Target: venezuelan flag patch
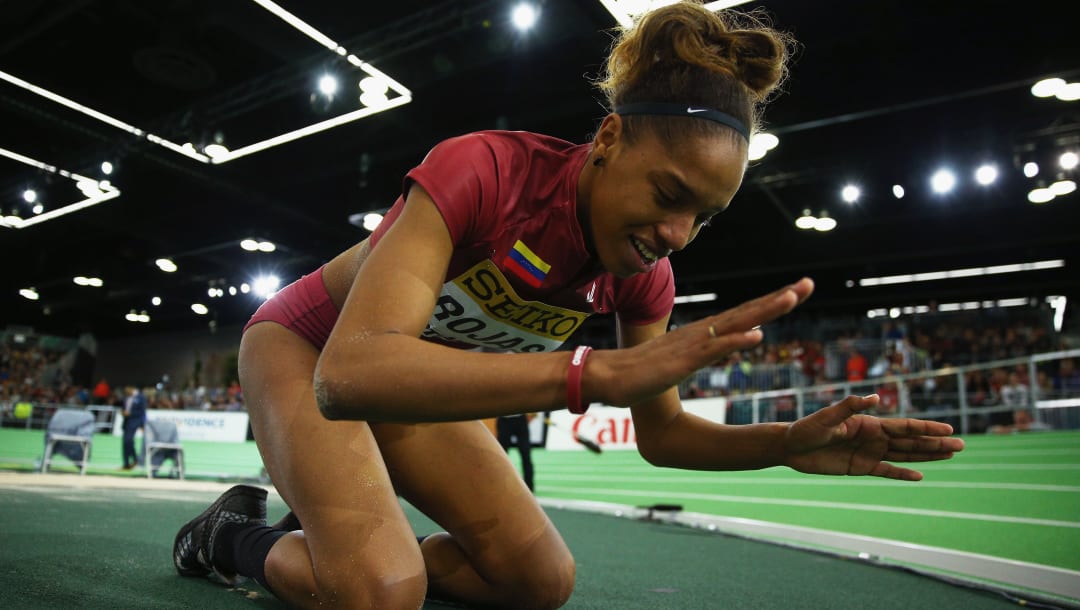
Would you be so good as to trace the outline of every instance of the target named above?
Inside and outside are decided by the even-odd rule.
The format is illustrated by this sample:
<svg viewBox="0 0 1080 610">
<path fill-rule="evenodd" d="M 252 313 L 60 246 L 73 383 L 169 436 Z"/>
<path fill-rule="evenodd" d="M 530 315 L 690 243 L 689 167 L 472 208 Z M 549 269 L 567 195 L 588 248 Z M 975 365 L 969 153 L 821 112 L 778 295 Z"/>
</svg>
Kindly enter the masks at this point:
<svg viewBox="0 0 1080 610">
<path fill-rule="evenodd" d="M 515 274 L 520 279 L 535 288 L 540 287 L 552 267 L 529 249 L 522 241 L 518 240 L 503 261 L 504 267 Z"/>
</svg>

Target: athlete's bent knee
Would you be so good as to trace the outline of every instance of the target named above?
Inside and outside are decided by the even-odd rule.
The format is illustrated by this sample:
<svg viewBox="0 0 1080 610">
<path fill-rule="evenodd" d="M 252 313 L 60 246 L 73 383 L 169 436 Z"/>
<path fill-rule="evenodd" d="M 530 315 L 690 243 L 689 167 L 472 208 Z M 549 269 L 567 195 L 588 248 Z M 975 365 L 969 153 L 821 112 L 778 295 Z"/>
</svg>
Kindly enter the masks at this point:
<svg viewBox="0 0 1080 610">
<path fill-rule="evenodd" d="M 427 589 L 427 580 L 425 572 L 422 568 L 409 574 L 387 573 L 368 575 L 357 573 L 341 574 L 330 582 L 320 581 L 317 597 L 321 608 L 365 609 L 389 608 L 400 609 L 419 608 L 423 606 Z"/>
<path fill-rule="evenodd" d="M 531 565 L 520 574 L 512 587 L 516 606 L 522 608 L 531 608 L 542 610 L 560 608 L 569 600 L 574 588 L 576 573 L 576 565 L 572 556 L 568 552 L 557 560 Z"/>
</svg>

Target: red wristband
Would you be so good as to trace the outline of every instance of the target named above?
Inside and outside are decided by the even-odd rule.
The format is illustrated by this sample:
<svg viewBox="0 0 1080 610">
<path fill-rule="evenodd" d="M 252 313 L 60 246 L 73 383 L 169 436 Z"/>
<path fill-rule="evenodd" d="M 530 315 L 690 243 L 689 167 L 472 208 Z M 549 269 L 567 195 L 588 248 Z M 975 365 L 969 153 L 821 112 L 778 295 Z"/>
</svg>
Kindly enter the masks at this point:
<svg viewBox="0 0 1080 610">
<path fill-rule="evenodd" d="M 567 406 L 569 411 L 574 414 L 584 414 L 591 404 L 582 401 L 581 390 L 583 369 L 588 354 L 592 351 L 591 347 L 582 345 L 577 347 L 573 354 L 568 367 L 567 374 Z"/>
</svg>

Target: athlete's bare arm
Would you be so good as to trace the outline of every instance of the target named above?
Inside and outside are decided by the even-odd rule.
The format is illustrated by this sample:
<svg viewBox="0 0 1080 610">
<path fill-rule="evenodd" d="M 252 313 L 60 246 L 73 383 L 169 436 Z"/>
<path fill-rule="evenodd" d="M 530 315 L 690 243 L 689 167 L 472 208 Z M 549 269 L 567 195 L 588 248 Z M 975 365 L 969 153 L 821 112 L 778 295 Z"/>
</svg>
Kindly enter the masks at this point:
<svg viewBox="0 0 1080 610">
<path fill-rule="evenodd" d="M 506 414 L 557 409 L 565 406 L 565 377 L 570 355 L 566 352 L 510 355 L 464 352 L 417 339 L 433 313 L 454 247 L 450 234 L 432 199 L 418 184 L 411 187 L 404 210 L 361 267 L 345 302 L 336 326 L 321 355 L 315 379 L 318 402 L 325 416 L 334 419 L 360 419 L 370 421 L 434 421 L 474 419 Z M 732 350 L 749 347 L 760 341 L 760 333 L 751 329 L 789 311 L 812 291 L 812 283 L 804 281 L 628 350 L 596 350 L 587 361 L 583 379 L 584 399 L 626 407 L 658 394 L 699 368 L 711 364 Z"/>
</svg>

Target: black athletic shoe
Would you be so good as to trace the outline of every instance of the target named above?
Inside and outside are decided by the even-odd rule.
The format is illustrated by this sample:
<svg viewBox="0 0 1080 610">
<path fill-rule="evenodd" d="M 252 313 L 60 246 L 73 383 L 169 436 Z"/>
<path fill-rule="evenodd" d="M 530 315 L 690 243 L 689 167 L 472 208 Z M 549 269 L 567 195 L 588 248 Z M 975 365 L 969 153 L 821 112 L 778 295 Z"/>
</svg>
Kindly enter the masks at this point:
<svg viewBox="0 0 1080 610">
<path fill-rule="evenodd" d="M 213 572 L 227 584 L 234 585 L 240 581 L 238 575 L 223 573 L 215 566 L 213 551 L 218 532 L 223 524 L 228 523 L 266 525 L 266 504 L 267 490 L 245 485 L 237 485 L 228 490 L 200 515 L 183 526 L 179 531 L 174 542 L 174 565 L 181 576 L 205 576 Z"/>
</svg>

